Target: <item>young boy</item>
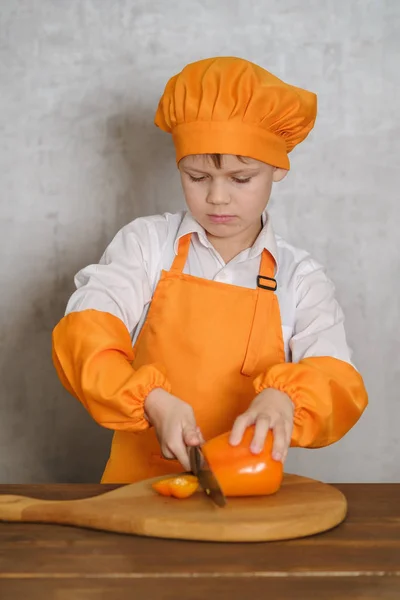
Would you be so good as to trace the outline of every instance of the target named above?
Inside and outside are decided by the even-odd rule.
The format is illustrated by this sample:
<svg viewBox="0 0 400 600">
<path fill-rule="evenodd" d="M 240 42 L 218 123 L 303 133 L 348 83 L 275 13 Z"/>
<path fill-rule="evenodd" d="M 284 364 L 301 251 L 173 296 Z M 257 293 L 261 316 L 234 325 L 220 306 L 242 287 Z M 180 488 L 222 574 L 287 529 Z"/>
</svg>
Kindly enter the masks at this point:
<svg viewBox="0 0 400 600">
<path fill-rule="evenodd" d="M 79 399 L 99 425 L 115 430 L 110 456 L 101 482 L 127 483 L 189 468 L 187 448 L 231 429 L 231 445 L 239 444 L 246 427 L 256 425 L 250 450 L 259 454 L 269 428 L 274 433 L 274 458 L 284 461 L 289 446 L 318 447 L 329 445 L 343 437 L 360 417 L 368 402 L 361 376 L 352 365 L 344 331 L 342 312 L 334 297 L 334 288 L 322 269 L 309 255 L 275 236 L 266 210 L 273 182 L 283 180 L 289 168 L 288 153 L 310 133 L 316 118 L 316 95 L 284 83 L 260 67 L 240 58 L 218 57 L 190 64 L 168 82 L 158 107 L 155 124 L 172 135 L 188 212 L 137 219 L 123 228 L 107 248 L 99 264 L 86 267 L 76 275 L 77 290 L 71 297 L 65 315 L 53 332 L 53 359 L 62 384 Z"/>
</svg>

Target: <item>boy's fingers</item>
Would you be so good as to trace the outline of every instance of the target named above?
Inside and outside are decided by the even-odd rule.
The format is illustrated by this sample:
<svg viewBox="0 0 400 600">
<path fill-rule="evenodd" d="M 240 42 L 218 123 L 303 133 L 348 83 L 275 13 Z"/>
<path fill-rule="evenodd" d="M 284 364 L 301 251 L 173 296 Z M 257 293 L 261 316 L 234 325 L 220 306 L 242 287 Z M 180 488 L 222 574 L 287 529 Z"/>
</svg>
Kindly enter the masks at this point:
<svg viewBox="0 0 400 600">
<path fill-rule="evenodd" d="M 189 424 L 183 428 L 182 433 L 184 443 L 188 446 L 194 446 L 201 445 L 202 441 L 202 437 L 196 425 Z"/>
<path fill-rule="evenodd" d="M 162 448 L 161 446 L 161 451 L 162 457 L 168 460 L 172 460 L 175 459 L 175 455 L 170 451 L 168 447 L 164 446 Z"/>
<path fill-rule="evenodd" d="M 283 456 L 283 461 L 281 462 L 285 462 L 287 458 L 288 452 L 290 446 L 292 433 L 293 427 L 293 423 L 291 422 L 286 421 L 285 424 L 286 445 L 286 449 Z"/>
<path fill-rule="evenodd" d="M 285 423 L 285 427 L 287 446 L 289 449 L 291 441 L 293 429 L 293 422 L 291 421 L 286 421 Z"/>
<path fill-rule="evenodd" d="M 200 445 L 202 439 L 199 428 L 197 425 L 195 415 L 191 408 L 183 417 L 181 422 L 182 424 L 182 432 L 183 442 L 188 446 L 193 446 Z"/>
<path fill-rule="evenodd" d="M 199 436 L 200 440 L 200 445 L 204 444 L 205 442 L 205 440 L 203 436 L 199 427 L 197 427 L 197 432 Z"/>
<path fill-rule="evenodd" d="M 284 422 L 280 420 L 274 425 L 273 429 L 274 439 L 272 451 L 272 458 L 278 461 L 282 461 L 287 448 L 286 434 Z"/>
<path fill-rule="evenodd" d="M 261 453 L 265 443 L 266 437 L 270 427 L 270 419 L 267 417 L 260 416 L 257 420 L 255 424 L 255 432 L 251 444 L 250 449 L 252 453 L 257 454 Z"/>
<path fill-rule="evenodd" d="M 231 432 L 229 440 L 229 443 L 234 446 L 238 445 L 241 441 L 243 436 L 246 429 L 249 425 L 253 424 L 254 418 L 250 413 L 246 412 L 241 415 L 236 419 Z"/>
<path fill-rule="evenodd" d="M 174 457 L 180 462 L 183 467 L 185 471 L 190 471 L 190 462 L 186 445 L 183 443 L 182 439 L 180 443 L 176 443 L 169 448 Z"/>
</svg>

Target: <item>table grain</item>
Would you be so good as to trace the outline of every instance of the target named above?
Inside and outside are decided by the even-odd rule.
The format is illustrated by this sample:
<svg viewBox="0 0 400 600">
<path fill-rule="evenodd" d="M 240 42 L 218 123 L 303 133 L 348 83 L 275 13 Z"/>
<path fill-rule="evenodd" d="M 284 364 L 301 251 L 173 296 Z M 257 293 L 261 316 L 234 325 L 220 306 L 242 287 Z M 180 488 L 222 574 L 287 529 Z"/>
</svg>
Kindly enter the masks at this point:
<svg viewBox="0 0 400 600">
<path fill-rule="evenodd" d="M 400 600 L 400 484 L 342 484 L 335 486 L 345 494 L 349 506 L 348 515 L 344 523 L 329 532 L 302 539 L 279 542 L 239 544 L 178 541 L 148 538 L 48 524 L 0 523 L 0 600 L 38 599 L 115 600 L 126 598 L 201 600 L 216 598 L 233 600 L 245 598 L 294 599 L 310 600 L 313 595 L 317 600 L 337 599 Z M 75 484 L 15 485 L 2 484 L 0 494 L 16 494 L 51 500 L 77 499 L 96 495 L 120 487 L 116 485 Z"/>
</svg>

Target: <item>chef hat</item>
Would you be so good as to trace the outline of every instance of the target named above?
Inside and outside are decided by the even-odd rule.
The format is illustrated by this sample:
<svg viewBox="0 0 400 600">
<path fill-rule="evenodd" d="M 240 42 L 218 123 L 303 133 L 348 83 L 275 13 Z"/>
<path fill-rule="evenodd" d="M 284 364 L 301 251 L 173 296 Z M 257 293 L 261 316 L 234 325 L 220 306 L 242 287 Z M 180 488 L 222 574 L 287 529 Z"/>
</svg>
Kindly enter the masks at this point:
<svg viewBox="0 0 400 600">
<path fill-rule="evenodd" d="M 315 94 L 285 83 L 264 69 L 246 60 L 233 57 L 218 57 L 201 60 L 187 65 L 183 70 L 168 81 L 159 103 L 154 123 L 163 130 L 172 134 L 178 163 L 187 154 L 232 154 L 250 157 L 280 168 L 290 169 L 288 154 L 297 144 L 303 141 L 314 126 L 317 109 L 317 99 Z"/>
</svg>

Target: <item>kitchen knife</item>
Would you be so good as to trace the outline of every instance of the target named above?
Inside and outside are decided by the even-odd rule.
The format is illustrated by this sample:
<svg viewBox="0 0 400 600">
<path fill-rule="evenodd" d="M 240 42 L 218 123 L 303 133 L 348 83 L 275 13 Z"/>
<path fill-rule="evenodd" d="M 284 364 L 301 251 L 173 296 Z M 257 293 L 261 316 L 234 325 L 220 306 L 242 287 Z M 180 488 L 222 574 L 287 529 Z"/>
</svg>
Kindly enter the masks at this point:
<svg viewBox="0 0 400 600">
<path fill-rule="evenodd" d="M 189 455 L 191 471 L 198 479 L 201 486 L 204 491 L 215 504 L 220 507 L 224 507 L 226 504 L 226 499 L 221 489 L 215 476 L 209 466 L 198 446 L 189 447 Z"/>
</svg>

